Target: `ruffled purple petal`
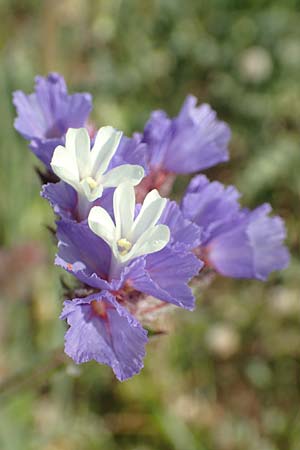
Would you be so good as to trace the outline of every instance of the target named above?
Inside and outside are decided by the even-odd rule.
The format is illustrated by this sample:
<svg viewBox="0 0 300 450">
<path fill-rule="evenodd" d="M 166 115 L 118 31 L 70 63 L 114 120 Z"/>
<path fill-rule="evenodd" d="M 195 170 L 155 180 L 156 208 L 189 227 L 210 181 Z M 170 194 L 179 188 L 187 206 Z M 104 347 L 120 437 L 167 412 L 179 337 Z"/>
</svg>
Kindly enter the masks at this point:
<svg viewBox="0 0 300 450">
<path fill-rule="evenodd" d="M 78 364 L 93 360 L 99 363 L 108 365 L 112 368 L 117 378 L 121 381 L 125 380 L 140 372 L 143 367 L 143 359 L 145 355 L 145 345 L 147 341 L 147 333 L 140 324 L 125 308 L 121 306 L 109 292 L 103 290 L 103 292 L 81 299 L 75 299 L 72 301 L 65 301 L 61 319 L 66 319 L 70 327 L 65 336 L 65 352 L 69 356 Z"/>
<path fill-rule="evenodd" d="M 127 275 L 128 279 L 134 288 L 140 291 L 153 296 L 159 299 L 176 305 L 189 310 L 194 309 L 195 300 L 191 290 L 187 284 L 193 276 L 197 275 L 204 264 L 191 253 L 187 253 L 168 248 L 165 249 L 141 259 L 131 267 L 131 271 L 128 271 Z"/>
<path fill-rule="evenodd" d="M 104 193 L 101 198 L 91 202 L 89 208 L 86 209 L 84 218 L 79 218 L 78 207 L 78 194 L 71 186 L 61 180 L 59 183 L 49 183 L 43 186 L 41 196 L 48 200 L 54 211 L 58 216 L 64 220 L 68 220 L 76 222 L 86 222 L 90 209 L 95 206 L 101 206 L 107 210 L 112 215 L 113 203 L 113 188 L 105 189 Z"/>
<path fill-rule="evenodd" d="M 182 200 L 181 207 L 184 216 L 197 224 L 202 230 L 202 243 L 205 243 L 208 239 L 221 232 L 229 221 L 231 229 L 234 221 L 240 217 L 240 206 L 238 201 L 240 194 L 233 186 L 225 187 L 220 182 L 210 182 L 204 175 L 200 175 L 193 178 L 190 183 Z"/>
<path fill-rule="evenodd" d="M 42 197 L 48 200 L 54 211 L 57 215 L 63 219 L 68 220 L 75 220 L 76 215 L 77 203 L 77 193 L 71 186 L 61 180 L 60 182 L 56 183 L 49 183 L 43 186 L 41 193 Z"/>
<path fill-rule="evenodd" d="M 147 145 L 141 142 L 141 138 L 137 134 L 133 138 L 129 138 L 124 135 L 121 140 L 117 150 L 112 160 L 108 169 L 109 170 L 117 166 L 126 164 L 139 165 L 143 167 L 146 173 L 148 172 L 147 153 Z"/>
<path fill-rule="evenodd" d="M 172 137 L 172 121 L 167 115 L 164 111 L 157 110 L 157 111 L 152 112 L 149 121 L 146 123 L 143 136 L 143 142 L 147 143 L 149 161 L 152 168 L 159 168 L 161 167 L 166 168 L 165 156 L 169 145 L 170 145 Z"/>
<path fill-rule="evenodd" d="M 52 171 L 50 163 L 52 159 L 53 153 L 56 147 L 60 145 L 64 145 L 65 143 L 64 137 L 62 138 L 40 139 L 34 139 L 30 142 L 29 147 L 30 149 L 35 155 L 38 158 L 43 162 L 48 169 Z"/>
<path fill-rule="evenodd" d="M 240 219 L 240 224 L 235 223 L 230 230 L 220 234 L 212 239 L 207 245 L 206 251 L 210 262 L 218 272 L 226 276 L 241 278 L 254 278 L 262 280 L 266 280 L 270 273 L 275 270 L 281 270 L 287 267 L 289 260 L 289 253 L 287 249 L 283 244 L 286 234 L 284 224 L 281 218 L 277 216 L 273 217 L 266 216 L 270 210 L 269 205 L 263 205 L 252 212 L 246 213 L 244 210 L 244 217 Z"/>
<path fill-rule="evenodd" d="M 179 207 L 175 201 L 168 201 L 165 207 L 162 215 L 159 222 L 168 226 L 170 230 L 171 234 L 170 241 L 168 245 L 172 247 L 178 248 L 182 248 L 187 250 L 192 249 L 198 246 L 200 242 L 201 229 L 194 223 L 189 220 L 185 218 Z"/>
<path fill-rule="evenodd" d="M 54 149 L 58 144 L 63 144 L 66 131 L 71 127 L 78 128 L 84 125 L 92 108 L 92 99 L 90 94 L 86 93 L 77 93 L 72 95 L 68 95 L 66 85 L 64 79 L 58 74 L 52 73 L 45 77 L 36 76 L 35 81 L 35 92 L 31 94 L 27 95 L 20 91 L 13 92 L 13 102 L 16 108 L 18 116 L 16 117 L 14 125 L 16 130 L 27 140 L 32 141 L 30 147 L 35 154 L 40 159 L 50 168 L 50 163 Z"/>
<path fill-rule="evenodd" d="M 228 145 L 231 135 L 229 127 L 223 122 L 218 120 L 215 113 L 208 104 L 204 104 L 197 107 L 197 99 L 192 96 L 188 96 L 178 116 L 171 121 L 163 111 L 155 111 L 151 116 L 145 127 L 143 141 L 148 144 L 150 159 L 150 164 L 154 169 L 161 168 L 176 173 L 191 173 L 208 168 L 224 161 L 228 161 Z"/>
<path fill-rule="evenodd" d="M 92 287 L 99 289 L 110 289 L 110 284 L 106 281 L 108 276 L 110 266 L 111 252 L 107 244 L 100 238 L 92 232 L 86 224 L 79 224 L 71 222 L 59 221 L 57 224 L 58 252 L 55 260 L 55 264 L 60 266 L 72 273 L 81 281 Z"/>
<path fill-rule="evenodd" d="M 249 214 L 248 222 L 247 233 L 253 249 L 255 265 L 255 272 L 256 278 L 265 280 L 272 271 L 277 270 L 281 270 L 287 267 L 289 263 L 290 257 L 288 249 L 282 244 L 286 237 L 286 232 L 283 220 L 279 216 L 271 217 L 267 216 L 269 210 L 258 208 Z"/>
<path fill-rule="evenodd" d="M 270 205 L 263 205 L 252 212 L 246 209 L 241 209 L 238 201 L 240 194 L 233 186 L 225 187 L 219 182 L 210 182 L 205 176 L 199 175 L 192 179 L 187 189 L 181 204 L 181 209 L 185 217 L 195 222 L 202 230 L 200 250 L 203 257 L 209 265 L 214 267 L 216 271 L 226 276 L 237 278 L 254 278 L 265 280 L 271 271 L 285 269 L 289 260 L 289 254 L 283 243 L 285 236 L 285 230 L 283 222 L 279 217 L 267 217 L 271 210 Z"/>
<path fill-rule="evenodd" d="M 236 278 L 255 278 L 254 264 L 252 247 L 247 235 L 244 225 L 235 227 L 231 230 L 216 236 L 209 242 L 208 242 L 204 248 L 210 265 L 214 267 L 216 271 L 225 276 Z"/>
</svg>

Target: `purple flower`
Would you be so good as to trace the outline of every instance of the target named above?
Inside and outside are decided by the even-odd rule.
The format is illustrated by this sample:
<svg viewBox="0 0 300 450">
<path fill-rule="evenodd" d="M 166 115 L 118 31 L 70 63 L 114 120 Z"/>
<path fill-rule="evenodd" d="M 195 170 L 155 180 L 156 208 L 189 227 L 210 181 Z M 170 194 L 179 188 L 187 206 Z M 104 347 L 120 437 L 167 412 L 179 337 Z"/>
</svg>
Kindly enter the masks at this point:
<svg viewBox="0 0 300 450">
<path fill-rule="evenodd" d="M 191 173 L 208 168 L 224 161 L 228 161 L 228 152 L 227 147 L 231 134 L 228 126 L 223 122 L 218 120 L 215 113 L 210 106 L 206 104 L 196 107 L 197 99 L 193 96 L 188 96 L 185 101 L 179 114 L 176 118 L 170 119 L 164 111 L 154 111 L 146 125 L 142 140 L 148 144 L 149 159 L 149 163 L 153 170 L 161 170 L 176 173 Z"/>
<path fill-rule="evenodd" d="M 69 128 L 78 128 L 84 126 L 92 107 L 92 98 L 90 94 L 86 93 L 76 93 L 72 95 L 68 95 L 67 88 L 64 79 L 59 74 L 51 73 L 46 77 L 37 76 L 35 79 L 35 92 L 29 95 L 24 94 L 21 90 L 13 93 L 13 102 L 16 108 L 18 115 L 15 121 L 15 128 L 26 140 L 30 141 L 30 148 L 41 161 L 51 170 L 50 164 L 54 150 L 58 145 L 63 145 L 65 134 Z"/>
<path fill-rule="evenodd" d="M 111 242 L 114 235 L 113 229 L 109 235 L 103 231 L 107 243 L 94 233 L 84 224 L 62 221 L 57 223 L 57 236 L 59 240 L 59 250 L 55 263 L 73 274 L 94 293 L 85 298 L 65 302 L 62 318 L 67 318 L 70 328 L 66 335 L 66 353 L 78 363 L 94 359 L 99 362 L 111 365 L 117 377 L 122 380 L 134 375 L 142 368 L 142 359 L 144 355 L 144 345 L 147 339 L 145 331 L 134 317 L 140 299 L 144 301 L 148 294 L 161 300 L 190 310 L 194 308 L 195 301 L 188 284 L 189 280 L 198 273 L 203 264 L 189 251 L 199 240 L 199 228 L 183 217 L 178 207 L 172 202 L 168 203 L 158 225 L 150 225 L 150 213 L 156 215 L 155 211 L 161 210 L 163 204 L 157 195 L 150 194 L 151 198 L 145 201 L 147 205 L 137 211 L 136 222 L 143 209 L 143 220 L 148 220 L 149 230 L 156 227 L 167 227 L 170 231 L 170 241 L 160 250 L 161 244 L 154 243 L 158 250 L 151 249 L 151 240 L 145 240 L 146 248 L 142 242 L 141 218 L 136 224 L 136 230 L 140 229 L 139 246 L 136 255 L 131 256 L 123 222 L 124 238 L 118 240 L 118 250 L 113 250 Z M 116 271 L 115 251 L 119 251 L 121 256 L 120 269 Z M 120 195 L 122 189 L 116 188 L 116 195 Z M 92 224 L 95 224 L 96 216 L 93 212 Z M 120 196 L 120 207 L 125 206 Z M 126 207 L 130 208 L 128 199 Z M 119 216 L 115 208 L 115 216 Z M 119 200 L 114 200 L 115 206 Z M 115 224 L 120 227 L 118 220 Z M 101 220 L 101 227 L 105 226 Z"/>
<path fill-rule="evenodd" d="M 286 234 L 284 224 L 280 216 L 268 217 L 271 210 L 270 205 L 265 204 L 252 211 L 240 208 L 238 201 L 239 194 L 233 186 L 225 188 L 221 183 L 215 182 L 210 183 L 205 176 L 197 176 L 191 182 L 183 199 L 181 207 L 185 217 L 193 221 L 202 228 L 202 241 L 199 248 L 201 257 L 205 260 L 208 266 L 212 266 L 216 271 L 226 276 L 238 278 L 253 278 L 265 280 L 272 271 L 284 269 L 289 264 L 289 252 L 283 244 Z"/>
</svg>

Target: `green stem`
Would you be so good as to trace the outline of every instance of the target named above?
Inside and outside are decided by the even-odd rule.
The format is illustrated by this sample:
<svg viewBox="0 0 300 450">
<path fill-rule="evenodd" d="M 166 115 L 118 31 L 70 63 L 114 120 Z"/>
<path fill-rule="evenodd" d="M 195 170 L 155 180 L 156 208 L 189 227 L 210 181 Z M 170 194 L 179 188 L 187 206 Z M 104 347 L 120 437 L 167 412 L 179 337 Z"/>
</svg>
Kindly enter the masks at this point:
<svg viewBox="0 0 300 450">
<path fill-rule="evenodd" d="M 27 388 L 33 385 L 36 386 L 44 383 L 45 379 L 47 380 L 51 374 L 64 367 L 67 361 L 66 357 L 64 353 L 63 349 L 57 349 L 48 355 L 47 357 L 40 360 L 30 367 L 23 371 L 15 374 L 9 377 L 5 380 L 0 383 L 0 397 L 5 397 L 6 395 L 10 395 L 21 389 Z"/>
</svg>

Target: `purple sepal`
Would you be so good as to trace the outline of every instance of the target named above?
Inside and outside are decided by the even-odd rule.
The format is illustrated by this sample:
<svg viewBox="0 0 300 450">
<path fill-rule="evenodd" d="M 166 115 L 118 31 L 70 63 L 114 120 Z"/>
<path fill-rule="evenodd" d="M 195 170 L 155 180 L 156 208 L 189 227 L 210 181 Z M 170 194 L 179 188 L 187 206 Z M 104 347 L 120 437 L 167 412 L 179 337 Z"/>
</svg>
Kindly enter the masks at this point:
<svg viewBox="0 0 300 450">
<path fill-rule="evenodd" d="M 185 101 L 179 114 L 176 118 L 171 119 L 162 111 L 154 111 L 151 116 L 145 127 L 143 141 L 148 144 L 149 161 L 154 170 L 160 168 L 175 173 L 191 173 L 208 168 L 224 161 L 228 161 L 228 145 L 231 135 L 229 127 L 223 122 L 217 119 L 215 111 L 207 104 L 203 104 L 197 107 L 197 99 L 193 96 L 188 96 Z"/>
<path fill-rule="evenodd" d="M 106 291 L 80 299 L 68 300 L 64 303 L 64 308 L 61 315 L 61 319 L 66 320 L 70 327 L 65 336 L 65 352 L 69 356 L 78 364 L 93 360 L 111 367 L 119 380 L 123 381 L 140 372 L 143 367 L 143 359 L 145 355 L 145 345 L 147 341 L 147 333 L 136 319 L 123 307 L 117 302 L 113 295 Z"/>
</svg>

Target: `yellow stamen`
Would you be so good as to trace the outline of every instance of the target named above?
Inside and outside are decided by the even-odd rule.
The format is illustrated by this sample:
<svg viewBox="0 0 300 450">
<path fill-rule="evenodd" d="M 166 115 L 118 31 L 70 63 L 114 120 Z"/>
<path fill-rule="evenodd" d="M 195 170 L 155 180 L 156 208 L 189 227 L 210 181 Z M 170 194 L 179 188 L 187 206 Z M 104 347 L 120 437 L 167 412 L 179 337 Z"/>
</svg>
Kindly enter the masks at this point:
<svg viewBox="0 0 300 450">
<path fill-rule="evenodd" d="M 84 179 L 87 181 L 87 182 L 91 190 L 94 190 L 98 185 L 97 181 L 93 178 L 89 176 Z"/>
<path fill-rule="evenodd" d="M 122 238 L 117 241 L 117 243 L 119 252 L 121 256 L 123 256 L 127 254 L 130 250 L 132 248 L 132 244 L 126 238 Z"/>
</svg>

